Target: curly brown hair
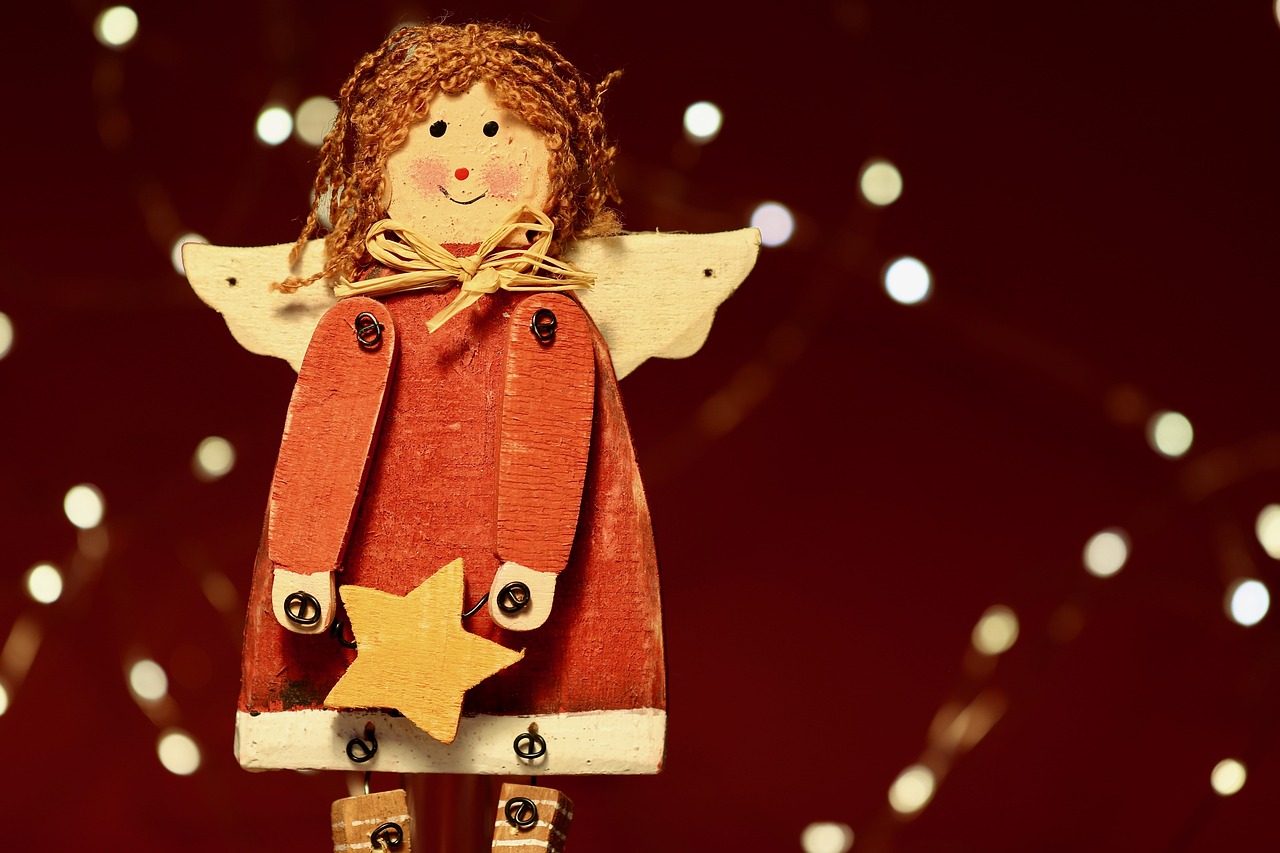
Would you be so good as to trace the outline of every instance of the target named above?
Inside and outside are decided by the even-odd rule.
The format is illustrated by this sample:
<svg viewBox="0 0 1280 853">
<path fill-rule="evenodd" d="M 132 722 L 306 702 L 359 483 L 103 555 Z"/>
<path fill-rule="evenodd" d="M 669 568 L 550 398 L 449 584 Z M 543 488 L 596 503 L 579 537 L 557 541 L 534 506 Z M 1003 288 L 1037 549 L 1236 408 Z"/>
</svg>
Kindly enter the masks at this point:
<svg viewBox="0 0 1280 853">
<path fill-rule="evenodd" d="M 431 100 L 438 92 L 463 93 L 477 82 L 489 83 L 499 104 L 545 135 L 550 161 L 550 186 L 546 212 L 556 228 L 551 254 L 576 237 L 618 233 L 618 216 L 604 205 L 619 200 L 612 173 L 616 147 L 606 136 L 599 103 L 621 72 L 614 71 L 594 86 L 554 48 L 534 33 L 497 25 L 472 23 L 464 26 L 439 24 L 399 28 L 377 49 L 363 57 L 339 92 L 339 113 L 319 152 L 320 161 L 310 213 L 289 258 L 294 266 L 308 240 L 324 235 L 327 260 L 323 271 L 307 278 L 292 277 L 274 286 L 289 293 L 320 278 L 353 277 L 365 254 L 364 238 L 370 226 L 387 216 L 383 205 L 387 158 L 404 143 L 411 126 L 425 117 Z M 332 228 L 325 235 L 317 209 L 328 193 Z"/>
</svg>

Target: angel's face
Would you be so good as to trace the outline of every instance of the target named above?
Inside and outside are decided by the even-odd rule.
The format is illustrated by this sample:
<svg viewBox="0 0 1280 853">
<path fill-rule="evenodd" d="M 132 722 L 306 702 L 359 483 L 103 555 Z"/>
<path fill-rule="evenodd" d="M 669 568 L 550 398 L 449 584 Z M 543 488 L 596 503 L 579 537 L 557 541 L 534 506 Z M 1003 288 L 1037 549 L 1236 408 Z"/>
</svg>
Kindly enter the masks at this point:
<svg viewBox="0 0 1280 853">
<path fill-rule="evenodd" d="M 436 94 L 425 118 L 411 127 L 406 142 L 387 159 L 388 217 L 405 223 L 421 236 L 439 243 L 477 243 L 486 238 L 517 205 L 524 204 L 540 210 L 546 205 L 550 182 L 549 157 L 544 137 L 511 112 L 498 105 L 488 85 L 479 82 L 462 94 Z"/>
</svg>

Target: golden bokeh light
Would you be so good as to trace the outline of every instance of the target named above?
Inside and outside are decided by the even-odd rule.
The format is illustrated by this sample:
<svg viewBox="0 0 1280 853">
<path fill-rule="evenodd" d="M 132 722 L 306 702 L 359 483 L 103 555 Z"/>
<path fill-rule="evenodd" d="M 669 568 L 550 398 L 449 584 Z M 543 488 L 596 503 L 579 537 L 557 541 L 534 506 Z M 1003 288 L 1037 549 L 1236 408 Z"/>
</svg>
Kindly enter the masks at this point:
<svg viewBox="0 0 1280 853">
<path fill-rule="evenodd" d="M 1242 789 L 1247 779 L 1247 772 L 1245 766 L 1237 760 L 1229 758 L 1221 761 L 1214 767 L 1211 773 L 1211 785 L 1216 793 L 1224 797 L 1233 795 Z"/>
<path fill-rule="evenodd" d="M 1147 440 L 1152 449 L 1166 458 L 1178 458 L 1187 453 L 1193 443 L 1194 433 L 1191 423 L 1182 413 L 1171 411 L 1160 411 L 1151 416 L 1147 426 Z"/>
<path fill-rule="evenodd" d="M 991 656 L 1002 654 L 1013 646 L 1019 636 L 1019 622 L 1013 610 L 1003 605 L 995 605 L 987 609 L 973 629 L 972 640 L 974 647 L 983 654 Z"/>
<path fill-rule="evenodd" d="M 859 190 L 866 201 L 875 206 L 888 206 L 899 199 L 903 190 L 903 180 L 899 171 L 893 163 L 881 158 L 874 158 L 864 163 L 859 178 Z"/>
<path fill-rule="evenodd" d="M 1113 576 L 1123 568 L 1128 559 L 1130 548 L 1127 534 L 1119 528 L 1110 528 L 1093 535 L 1086 545 L 1083 557 L 1084 568 L 1092 575 L 1103 578 Z"/>
<path fill-rule="evenodd" d="M 897 778 L 892 785 L 889 792 L 889 803 L 894 810 L 901 814 L 913 814 L 923 809 L 933 797 L 936 789 L 936 777 L 929 768 L 921 764 L 916 764 L 905 769 Z"/>
</svg>

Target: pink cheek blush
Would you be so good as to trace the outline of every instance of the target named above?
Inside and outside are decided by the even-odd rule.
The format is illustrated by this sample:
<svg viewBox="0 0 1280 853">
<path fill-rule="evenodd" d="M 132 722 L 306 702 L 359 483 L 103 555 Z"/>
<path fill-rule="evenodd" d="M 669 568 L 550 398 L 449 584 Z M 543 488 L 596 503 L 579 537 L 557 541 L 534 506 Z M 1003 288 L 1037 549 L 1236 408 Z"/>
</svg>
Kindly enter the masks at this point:
<svg viewBox="0 0 1280 853">
<path fill-rule="evenodd" d="M 506 200 L 513 200 L 519 192 L 524 189 L 524 170 L 517 165 L 502 164 L 490 166 L 485 172 L 484 177 L 490 197 Z"/>
<path fill-rule="evenodd" d="M 438 158 L 419 158 L 411 162 L 407 171 L 413 185 L 422 195 L 435 195 L 440 193 L 440 187 L 444 186 L 450 181 L 451 171 L 445 160 Z"/>
</svg>

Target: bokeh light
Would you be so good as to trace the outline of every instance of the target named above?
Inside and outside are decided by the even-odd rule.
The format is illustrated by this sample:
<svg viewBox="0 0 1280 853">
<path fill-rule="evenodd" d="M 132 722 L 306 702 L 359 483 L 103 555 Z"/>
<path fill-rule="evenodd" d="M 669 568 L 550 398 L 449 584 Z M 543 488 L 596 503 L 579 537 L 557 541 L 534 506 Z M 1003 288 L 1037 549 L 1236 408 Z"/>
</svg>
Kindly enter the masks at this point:
<svg viewBox="0 0 1280 853">
<path fill-rule="evenodd" d="M 1014 611 L 1004 605 L 994 605 L 986 610 L 974 628 L 972 634 L 973 645 L 981 653 L 992 656 L 1001 654 L 1013 646 L 1019 636 L 1019 623 Z"/>
<path fill-rule="evenodd" d="M 143 659 L 133 664 L 129 672 L 129 686 L 135 697 L 141 700 L 154 702 L 160 700 L 168 693 L 168 678 L 163 668 L 153 660 Z"/>
<path fill-rule="evenodd" d="M 853 846 L 854 834 L 847 824 L 832 822 L 816 822 L 808 825 L 801 834 L 801 846 L 804 853 L 845 853 Z"/>
<path fill-rule="evenodd" d="M 71 523 L 82 529 L 90 529 L 101 523 L 105 510 L 105 502 L 101 491 L 93 484 L 80 484 L 70 489 L 64 499 L 64 512 Z"/>
<path fill-rule="evenodd" d="M 162 733 L 157 743 L 157 753 L 162 764 L 168 771 L 177 775 L 190 775 L 200 767 L 201 759 L 199 747 L 189 734 L 177 729 L 169 729 Z"/>
<path fill-rule="evenodd" d="M 263 109 L 256 120 L 255 131 L 258 139 L 267 145 L 276 146 L 288 139 L 293 130 L 293 120 L 289 111 L 279 106 L 270 106 Z"/>
<path fill-rule="evenodd" d="M 1226 611 L 1232 620 L 1243 626 L 1252 626 L 1258 624 L 1266 615 L 1269 609 L 1270 598 L 1267 586 L 1260 581 L 1252 579 L 1238 580 L 1228 588 L 1225 598 Z"/>
<path fill-rule="evenodd" d="M 201 440 L 192 458 L 192 469 L 197 478 L 206 482 L 216 480 L 224 476 L 232 470 L 236 460 L 234 447 L 224 438 L 217 436 L 211 436 Z"/>
<path fill-rule="evenodd" d="M 7 314 L 0 312 L 0 359 L 3 359 L 11 350 L 14 338 L 14 333 L 12 321 Z"/>
<path fill-rule="evenodd" d="M 50 604 L 56 601 L 61 597 L 64 586 L 62 575 L 56 567 L 48 563 L 41 563 L 34 566 L 27 572 L 26 579 L 27 592 L 33 600 L 43 604 Z"/>
<path fill-rule="evenodd" d="M 126 6 L 113 6 L 102 11 L 95 20 L 94 29 L 95 38 L 103 45 L 115 49 L 122 49 L 130 44 L 136 36 L 138 28 L 138 18 L 134 10 Z"/>
<path fill-rule="evenodd" d="M 886 206 L 892 204 L 901 196 L 903 189 L 903 179 L 898 169 L 888 160 L 877 158 L 866 161 L 862 168 L 859 179 L 859 188 L 865 200 L 871 204 L 878 206 Z"/>
<path fill-rule="evenodd" d="M 332 99 L 322 96 L 314 96 L 303 101 L 295 111 L 294 120 L 294 132 L 304 142 L 313 146 L 321 145 L 331 126 L 338 112 L 338 105 Z"/>
<path fill-rule="evenodd" d="M 203 575 L 201 583 L 202 590 L 212 606 L 221 612 L 229 614 L 236 612 L 240 609 L 240 604 L 238 594 L 234 585 L 226 575 L 217 571 L 209 571 Z"/>
<path fill-rule="evenodd" d="M 0 651 L 0 666 L 12 692 L 22 682 L 37 655 L 44 637 L 42 626 L 43 619 L 33 612 L 27 611 L 18 616 L 14 621 Z"/>
<path fill-rule="evenodd" d="M 1158 453 L 1168 458 L 1178 458 L 1185 454 L 1191 447 L 1193 440 L 1193 429 L 1189 420 L 1181 413 L 1170 411 L 1162 411 L 1154 414 L 1150 419 L 1147 426 L 1147 439 L 1150 446 Z"/>
<path fill-rule="evenodd" d="M 183 261 L 182 250 L 184 245 L 191 242 L 202 243 L 208 243 L 207 239 L 198 233 L 188 232 L 178 237 L 172 244 L 170 260 L 173 267 L 179 274 L 185 275 L 185 266 Z"/>
<path fill-rule="evenodd" d="M 1084 550 L 1083 563 L 1086 570 L 1092 575 L 1103 578 L 1113 576 L 1123 568 L 1129 556 L 1130 546 L 1127 534 L 1119 528 L 1109 528 L 1096 534 L 1088 541 Z"/>
<path fill-rule="evenodd" d="M 1233 795 L 1242 789 L 1247 779 L 1247 772 L 1245 766 L 1237 760 L 1228 758 L 1221 761 L 1212 769 L 1210 782 L 1215 792 L 1224 797 Z"/>
<path fill-rule="evenodd" d="M 705 101 L 699 101 L 689 106 L 685 111 L 683 119 L 683 125 L 687 138 L 696 143 L 704 144 L 714 139 L 718 134 L 722 125 L 722 112 L 715 104 Z"/>
<path fill-rule="evenodd" d="M 751 215 L 750 224 L 760 230 L 762 245 L 774 247 L 782 245 L 789 241 L 794 231 L 795 223 L 793 215 L 787 207 L 777 202 L 766 202 L 759 205 Z"/>
<path fill-rule="evenodd" d="M 892 262 L 886 267 L 883 277 L 884 288 L 892 299 L 901 304 L 917 304 L 928 298 L 932 287 L 930 272 L 924 264 L 914 257 L 904 256 Z"/>
<path fill-rule="evenodd" d="M 6 685 L 2 682 L 0 682 L 0 716 L 2 716 L 7 710 L 10 704 L 9 693 Z"/>
<path fill-rule="evenodd" d="M 889 803 L 894 810 L 902 814 L 912 814 L 924 808 L 933 797 L 936 787 L 936 777 L 930 769 L 919 763 L 905 769 L 897 778 L 892 785 L 889 792 Z"/>
<path fill-rule="evenodd" d="M 1261 510 L 1256 521 L 1256 535 L 1261 545 L 1272 558 L 1280 559 L 1280 504 L 1270 504 Z"/>
</svg>

